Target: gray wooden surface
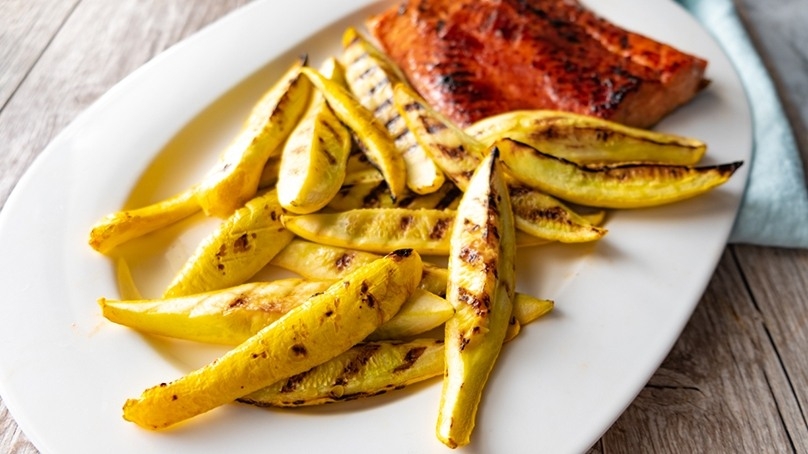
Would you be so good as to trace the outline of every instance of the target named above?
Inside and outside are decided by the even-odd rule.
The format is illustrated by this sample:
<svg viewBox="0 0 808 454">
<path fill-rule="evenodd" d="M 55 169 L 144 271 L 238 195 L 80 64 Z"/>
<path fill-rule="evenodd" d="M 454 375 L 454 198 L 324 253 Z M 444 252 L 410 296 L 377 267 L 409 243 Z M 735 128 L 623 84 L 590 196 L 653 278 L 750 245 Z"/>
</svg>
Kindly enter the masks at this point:
<svg viewBox="0 0 808 454">
<path fill-rule="evenodd" d="M 729 246 L 687 327 L 664 363 L 625 413 L 590 451 L 595 453 L 766 452 L 808 452 L 808 331 L 808 251 L 748 246 Z M 73 118 L 117 82 L 164 49 L 248 1 L 244 0 L 0 0 L 0 207 L 34 158 Z M 808 162 L 808 43 L 808 0 L 736 0 L 739 10 L 776 83 L 798 138 L 804 161 Z M 0 400 L 0 453 L 37 453 Z"/>
</svg>

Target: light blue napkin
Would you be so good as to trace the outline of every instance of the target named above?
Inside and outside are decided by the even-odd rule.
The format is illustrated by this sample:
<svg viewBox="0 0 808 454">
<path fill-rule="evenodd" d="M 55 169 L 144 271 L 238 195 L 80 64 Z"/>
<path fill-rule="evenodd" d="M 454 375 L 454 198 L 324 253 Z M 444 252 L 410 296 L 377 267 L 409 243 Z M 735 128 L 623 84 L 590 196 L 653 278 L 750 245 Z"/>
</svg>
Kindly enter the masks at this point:
<svg viewBox="0 0 808 454">
<path fill-rule="evenodd" d="M 754 133 L 754 146 L 749 179 L 739 212 L 729 242 L 783 247 L 808 248 L 808 195 L 800 155 L 791 129 L 770 77 L 738 17 L 732 0 L 676 0 L 694 15 L 716 39 L 730 58 L 739 74 L 750 101 Z"/>
</svg>

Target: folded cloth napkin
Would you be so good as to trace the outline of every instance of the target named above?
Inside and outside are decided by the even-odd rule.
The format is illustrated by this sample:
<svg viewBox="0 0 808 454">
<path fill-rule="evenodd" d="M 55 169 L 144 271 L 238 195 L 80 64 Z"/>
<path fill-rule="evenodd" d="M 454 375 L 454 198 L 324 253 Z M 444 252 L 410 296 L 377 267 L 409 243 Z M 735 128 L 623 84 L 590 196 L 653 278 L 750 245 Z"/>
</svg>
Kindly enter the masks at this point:
<svg viewBox="0 0 808 454">
<path fill-rule="evenodd" d="M 753 123 L 754 147 L 749 178 L 738 216 L 729 240 L 731 242 L 783 247 L 808 248 L 808 197 L 801 159 L 794 136 L 768 73 L 750 41 L 738 17 L 732 0 L 676 0 L 683 6 L 713 35 L 726 52 L 739 74 L 750 101 Z"/>
</svg>

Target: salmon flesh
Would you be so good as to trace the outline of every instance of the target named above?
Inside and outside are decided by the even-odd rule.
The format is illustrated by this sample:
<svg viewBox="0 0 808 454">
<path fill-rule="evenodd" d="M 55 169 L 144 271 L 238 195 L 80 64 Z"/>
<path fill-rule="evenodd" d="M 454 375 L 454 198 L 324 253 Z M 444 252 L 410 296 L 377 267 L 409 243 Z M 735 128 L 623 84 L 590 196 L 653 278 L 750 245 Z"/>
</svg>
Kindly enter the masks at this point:
<svg viewBox="0 0 808 454">
<path fill-rule="evenodd" d="M 589 115 L 638 127 L 652 126 L 674 109 L 690 100 L 707 82 L 704 77 L 707 61 L 644 36 L 624 29 L 600 17 L 576 0 L 407 0 L 368 20 L 368 28 L 383 49 L 401 68 L 416 90 L 437 109 L 462 126 L 496 114 L 519 109 L 554 109 Z"/>
</svg>

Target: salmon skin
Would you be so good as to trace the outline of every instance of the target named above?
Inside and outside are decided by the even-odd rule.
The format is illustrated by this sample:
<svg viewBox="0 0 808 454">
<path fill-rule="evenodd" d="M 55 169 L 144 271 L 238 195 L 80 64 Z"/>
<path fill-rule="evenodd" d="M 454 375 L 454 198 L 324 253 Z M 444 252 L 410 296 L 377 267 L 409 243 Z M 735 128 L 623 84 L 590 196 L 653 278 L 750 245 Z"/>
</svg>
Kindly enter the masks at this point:
<svg viewBox="0 0 808 454">
<path fill-rule="evenodd" d="M 368 28 L 384 50 L 402 69 L 412 84 L 428 102 L 459 125 L 464 126 L 486 117 L 517 109 L 554 109 L 589 115 L 638 127 L 652 126 L 674 109 L 690 100 L 707 82 L 704 76 L 706 61 L 644 36 L 623 29 L 598 16 L 575 0 L 406 0 L 367 21 Z"/>
</svg>

